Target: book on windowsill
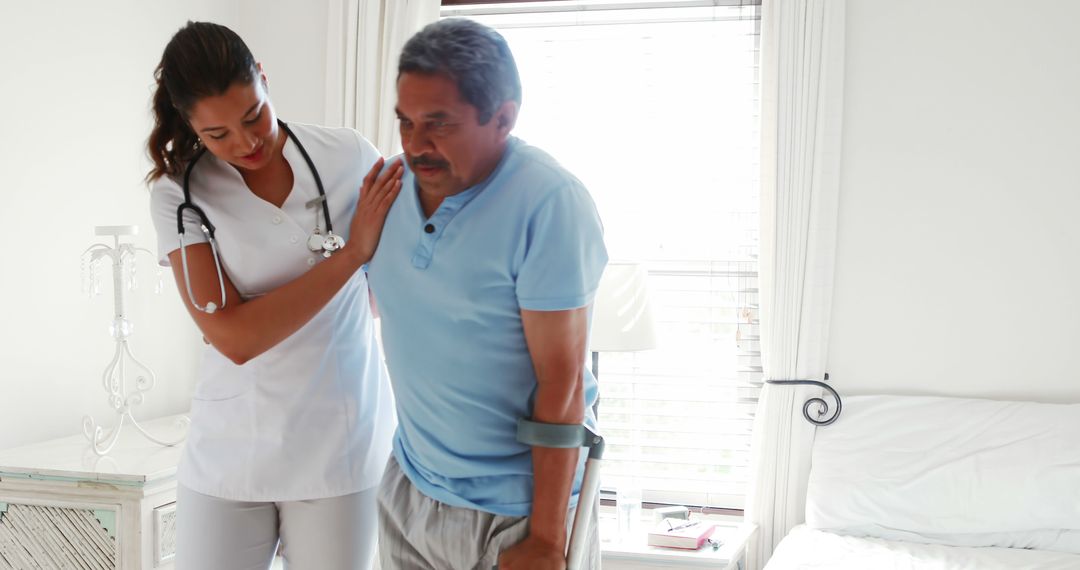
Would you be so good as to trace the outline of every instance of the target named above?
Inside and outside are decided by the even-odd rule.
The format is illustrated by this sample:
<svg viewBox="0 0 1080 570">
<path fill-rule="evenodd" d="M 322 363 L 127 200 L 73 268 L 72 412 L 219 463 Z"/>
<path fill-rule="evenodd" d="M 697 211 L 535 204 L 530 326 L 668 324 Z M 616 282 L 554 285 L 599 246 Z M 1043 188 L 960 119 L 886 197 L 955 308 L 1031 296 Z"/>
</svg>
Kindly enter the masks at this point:
<svg viewBox="0 0 1080 570">
<path fill-rule="evenodd" d="M 682 519 L 671 519 L 665 518 L 652 530 L 648 534 L 648 545 L 660 547 L 695 550 L 700 548 L 707 541 L 714 531 L 716 526 L 714 523 L 699 521 L 690 521 Z"/>
</svg>

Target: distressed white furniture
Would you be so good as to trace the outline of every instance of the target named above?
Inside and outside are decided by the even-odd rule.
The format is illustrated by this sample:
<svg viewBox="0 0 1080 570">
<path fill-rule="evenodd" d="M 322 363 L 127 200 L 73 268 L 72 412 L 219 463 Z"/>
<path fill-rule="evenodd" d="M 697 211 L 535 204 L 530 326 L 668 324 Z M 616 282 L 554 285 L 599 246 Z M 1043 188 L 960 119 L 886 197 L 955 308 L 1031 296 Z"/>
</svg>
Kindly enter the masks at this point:
<svg viewBox="0 0 1080 570">
<path fill-rule="evenodd" d="M 105 457 L 94 454 L 83 434 L 0 451 L 0 570 L 47 570 L 65 568 L 104 570 L 169 569 L 173 567 L 175 520 L 175 474 L 182 447 L 164 447 L 147 440 L 135 429 L 121 434 L 114 448 Z M 148 430 L 165 437 L 177 437 L 183 434 L 179 415 L 143 423 Z"/>
</svg>

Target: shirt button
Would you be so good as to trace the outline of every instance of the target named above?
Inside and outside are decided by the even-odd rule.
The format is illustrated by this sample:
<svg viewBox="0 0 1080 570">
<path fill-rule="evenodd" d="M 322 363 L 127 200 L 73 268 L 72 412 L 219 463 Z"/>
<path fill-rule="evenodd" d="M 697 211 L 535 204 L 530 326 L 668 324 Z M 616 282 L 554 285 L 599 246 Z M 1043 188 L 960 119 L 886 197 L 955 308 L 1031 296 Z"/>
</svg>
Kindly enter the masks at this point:
<svg viewBox="0 0 1080 570">
<path fill-rule="evenodd" d="M 272 220 L 273 224 L 277 225 L 281 223 L 282 219 L 280 215 L 275 215 Z"/>
<path fill-rule="evenodd" d="M 315 265 L 316 261 L 314 258 L 308 258 L 307 262 L 309 266 L 311 266 Z"/>
<path fill-rule="evenodd" d="M 293 235 L 291 236 L 290 237 L 290 242 L 294 244 L 296 244 L 300 241 L 299 240 L 298 236 L 294 235 Z"/>
<path fill-rule="evenodd" d="M 435 232 L 435 226 L 429 223 L 429 224 L 425 225 L 424 230 L 426 233 L 430 234 Z"/>
</svg>

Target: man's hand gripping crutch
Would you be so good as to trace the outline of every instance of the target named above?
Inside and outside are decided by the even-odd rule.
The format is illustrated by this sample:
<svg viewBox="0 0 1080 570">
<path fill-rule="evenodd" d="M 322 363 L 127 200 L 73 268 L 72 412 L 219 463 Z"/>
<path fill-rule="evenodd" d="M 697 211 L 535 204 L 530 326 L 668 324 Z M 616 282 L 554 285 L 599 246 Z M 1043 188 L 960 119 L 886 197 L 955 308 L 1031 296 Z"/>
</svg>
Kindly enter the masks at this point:
<svg viewBox="0 0 1080 570">
<path fill-rule="evenodd" d="M 589 540 L 592 506 L 598 498 L 600 467 L 605 445 L 603 437 L 585 425 L 541 423 L 522 418 L 518 422 L 517 440 L 525 445 L 553 448 L 589 448 L 576 511 L 566 554 L 566 570 L 581 570 Z"/>
</svg>

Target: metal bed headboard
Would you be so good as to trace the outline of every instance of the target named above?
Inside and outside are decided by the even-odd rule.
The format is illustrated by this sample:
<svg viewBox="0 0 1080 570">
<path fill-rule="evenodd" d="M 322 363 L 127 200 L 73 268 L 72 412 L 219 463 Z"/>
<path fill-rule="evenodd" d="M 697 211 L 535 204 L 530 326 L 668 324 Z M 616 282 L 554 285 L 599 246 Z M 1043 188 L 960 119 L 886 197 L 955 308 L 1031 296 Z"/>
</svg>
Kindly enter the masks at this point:
<svg viewBox="0 0 1080 570">
<path fill-rule="evenodd" d="M 829 385 L 821 381 L 809 380 L 766 380 L 764 383 L 776 385 L 813 385 L 828 391 L 835 400 L 836 406 L 831 415 L 829 415 L 830 407 L 827 401 L 819 397 L 812 397 L 803 404 L 803 415 L 806 420 L 817 426 L 827 426 L 836 421 L 842 411 L 842 401 L 836 390 Z M 810 405 L 817 405 L 817 417 L 812 417 L 810 411 Z M 828 380 L 828 373 L 823 379 Z"/>
</svg>

